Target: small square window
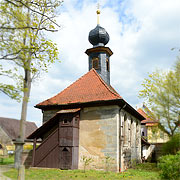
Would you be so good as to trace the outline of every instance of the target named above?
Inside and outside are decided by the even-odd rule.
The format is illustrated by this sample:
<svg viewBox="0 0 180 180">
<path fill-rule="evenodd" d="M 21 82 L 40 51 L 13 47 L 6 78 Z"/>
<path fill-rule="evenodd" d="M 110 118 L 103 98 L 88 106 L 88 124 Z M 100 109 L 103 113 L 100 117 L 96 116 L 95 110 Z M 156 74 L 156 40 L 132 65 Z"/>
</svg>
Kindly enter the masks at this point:
<svg viewBox="0 0 180 180">
<path fill-rule="evenodd" d="M 68 120 L 66 119 L 64 119 L 63 122 L 63 124 L 68 124 Z"/>
<path fill-rule="evenodd" d="M 75 124 L 79 123 L 78 122 L 78 118 L 75 118 Z"/>
</svg>

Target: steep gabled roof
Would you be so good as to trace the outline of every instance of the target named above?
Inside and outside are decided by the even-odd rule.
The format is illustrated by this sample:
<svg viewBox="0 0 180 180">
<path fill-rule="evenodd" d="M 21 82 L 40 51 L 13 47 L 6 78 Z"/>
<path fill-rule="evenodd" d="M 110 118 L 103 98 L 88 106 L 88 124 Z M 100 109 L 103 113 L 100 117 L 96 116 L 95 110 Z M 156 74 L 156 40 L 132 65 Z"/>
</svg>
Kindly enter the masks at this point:
<svg viewBox="0 0 180 180">
<path fill-rule="evenodd" d="M 7 134 L 12 140 L 18 138 L 19 133 L 20 121 L 20 120 L 10 118 L 0 117 L 0 126 Z M 36 130 L 37 128 L 36 124 L 33 122 L 26 121 L 26 126 L 25 137 L 29 136 L 32 132 Z"/>
<path fill-rule="evenodd" d="M 142 121 L 141 120 L 141 124 L 154 123 L 158 123 L 158 121 L 154 119 L 146 113 L 143 109 L 139 108 L 137 111 L 146 119 Z"/>
<path fill-rule="evenodd" d="M 35 106 L 39 108 L 43 106 L 60 105 L 64 105 L 78 103 L 83 103 L 97 101 L 104 101 L 111 100 L 122 99 L 122 98 L 112 87 L 107 85 L 102 79 L 96 71 L 95 69 L 91 69 L 90 71 L 81 77 L 76 81 L 68 87 L 55 96 L 40 103 Z"/>
</svg>

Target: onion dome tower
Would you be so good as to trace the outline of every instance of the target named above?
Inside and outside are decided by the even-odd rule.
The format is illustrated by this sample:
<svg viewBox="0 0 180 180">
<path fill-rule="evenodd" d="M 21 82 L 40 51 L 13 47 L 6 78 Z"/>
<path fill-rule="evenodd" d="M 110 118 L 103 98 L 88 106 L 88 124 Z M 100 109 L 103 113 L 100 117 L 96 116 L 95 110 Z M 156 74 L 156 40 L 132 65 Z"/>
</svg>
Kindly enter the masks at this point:
<svg viewBox="0 0 180 180">
<path fill-rule="evenodd" d="M 97 26 L 89 32 L 89 36 L 88 38 L 89 42 L 93 45 L 93 48 L 87 49 L 85 53 L 89 56 L 89 69 L 90 71 L 93 67 L 94 68 L 105 82 L 109 85 L 110 85 L 110 57 L 113 53 L 109 47 L 105 47 L 105 46 L 109 41 L 110 38 L 109 35 L 105 29 L 99 25 L 99 16 L 100 12 L 99 7 L 96 12 L 97 14 Z"/>
</svg>

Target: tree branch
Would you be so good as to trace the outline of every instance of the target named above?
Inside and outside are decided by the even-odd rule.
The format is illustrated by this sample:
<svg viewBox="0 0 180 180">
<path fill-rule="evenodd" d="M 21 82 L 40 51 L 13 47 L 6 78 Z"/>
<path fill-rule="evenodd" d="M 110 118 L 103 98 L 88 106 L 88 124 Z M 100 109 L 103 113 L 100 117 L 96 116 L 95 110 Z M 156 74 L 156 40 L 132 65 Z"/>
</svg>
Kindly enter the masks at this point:
<svg viewBox="0 0 180 180">
<path fill-rule="evenodd" d="M 59 30 L 56 30 L 48 29 L 44 27 L 38 28 L 29 26 L 23 27 L 2 27 L 1 25 L 0 29 L 13 30 L 26 29 L 39 30 L 44 30 L 52 32 L 56 32 Z"/>
<path fill-rule="evenodd" d="M 20 3 L 25 7 L 32 11 L 33 12 L 34 12 L 40 15 L 45 17 L 54 24 L 59 27 L 61 26 L 59 25 L 54 21 L 46 15 L 38 11 L 36 11 L 36 10 L 31 8 L 20 0 L 14 0 L 19 3 Z M 9 0 L 5 0 L 8 1 L 9 3 Z"/>
</svg>

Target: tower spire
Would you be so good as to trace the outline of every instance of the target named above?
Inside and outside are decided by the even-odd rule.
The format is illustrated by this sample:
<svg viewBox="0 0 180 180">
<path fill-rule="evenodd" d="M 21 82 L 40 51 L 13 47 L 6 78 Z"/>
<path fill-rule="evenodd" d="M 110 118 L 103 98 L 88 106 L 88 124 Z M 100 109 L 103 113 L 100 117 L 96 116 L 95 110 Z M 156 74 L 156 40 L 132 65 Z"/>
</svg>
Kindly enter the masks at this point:
<svg viewBox="0 0 180 180">
<path fill-rule="evenodd" d="M 98 2 L 97 7 L 97 12 L 96 10 L 97 16 L 97 24 L 99 25 L 100 24 L 99 21 L 100 9 L 100 4 Z"/>
<path fill-rule="evenodd" d="M 108 33 L 107 32 L 104 28 L 100 26 L 99 21 L 100 10 L 99 7 L 99 2 L 97 6 L 97 12 L 96 10 L 97 16 L 97 26 L 89 32 L 88 40 L 93 46 L 92 48 L 88 49 L 87 49 L 85 53 L 89 56 L 89 69 L 90 71 L 93 67 L 97 72 L 106 83 L 108 85 L 110 85 L 110 57 L 113 53 L 109 47 L 105 47 L 105 46 L 109 41 L 110 38 Z"/>
</svg>

